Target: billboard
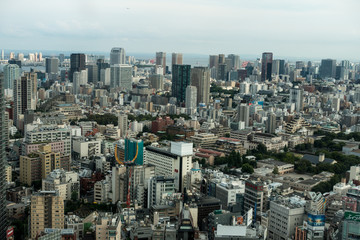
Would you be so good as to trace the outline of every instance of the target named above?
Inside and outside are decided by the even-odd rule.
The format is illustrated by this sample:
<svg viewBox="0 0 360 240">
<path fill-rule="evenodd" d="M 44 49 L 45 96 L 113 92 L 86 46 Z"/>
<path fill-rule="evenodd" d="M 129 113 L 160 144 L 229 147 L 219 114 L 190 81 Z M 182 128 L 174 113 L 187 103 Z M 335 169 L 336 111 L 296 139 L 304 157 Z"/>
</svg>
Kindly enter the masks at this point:
<svg viewBox="0 0 360 240">
<path fill-rule="evenodd" d="M 344 214 L 344 219 L 347 220 L 360 222 L 360 213 L 356 212 L 346 211 Z"/>
<path fill-rule="evenodd" d="M 253 219 L 253 208 L 250 208 L 247 213 L 247 224 L 246 225 L 248 226 L 252 223 Z"/>
<path fill-rule="evenodd" d="M 308 219 L 307 221 L 308 225 L 313 226 L 324 226 L 325 224 L 325 215 L 318 215 L 308 214 Z"/>
</svg>

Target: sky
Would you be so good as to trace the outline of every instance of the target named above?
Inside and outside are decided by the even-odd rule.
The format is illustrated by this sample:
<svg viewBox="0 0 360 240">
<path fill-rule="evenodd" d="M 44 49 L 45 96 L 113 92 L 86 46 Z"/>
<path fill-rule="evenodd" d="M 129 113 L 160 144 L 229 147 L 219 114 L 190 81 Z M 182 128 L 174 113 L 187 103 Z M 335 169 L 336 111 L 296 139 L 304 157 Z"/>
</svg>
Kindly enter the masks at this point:
<svg viewBox="0 0 360 240">
<path fill-rule="evenodd" d="M 264 51 L 274 52 L 274 57 L 325 58 L 360 60 L 360 55 L 360 0 L 304 0 L 300 1 L 290 0 L 128 0 L 63 0 L 59 1 L 47 0 L 1 0 L 0 49 L 48 50 L 82 52 L 109 52 L 112 47 L 123 47 L 129 53 L 152 53 L 158 51 L 200 54 L 219 54 L 260 55 Z"/>
</svg>

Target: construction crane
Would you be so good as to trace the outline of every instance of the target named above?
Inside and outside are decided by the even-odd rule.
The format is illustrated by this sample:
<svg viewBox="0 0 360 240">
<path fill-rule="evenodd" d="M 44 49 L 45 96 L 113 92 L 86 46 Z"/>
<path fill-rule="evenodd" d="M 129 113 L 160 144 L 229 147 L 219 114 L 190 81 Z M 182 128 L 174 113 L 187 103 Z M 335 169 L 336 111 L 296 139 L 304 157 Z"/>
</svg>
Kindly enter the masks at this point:
<svg viewBox="0 0 360 240">
<path fill-rule="evenodd" d="M 115 158 L 117 162 L 121 165 L 125 165 L 128 169 L 129 173 L 128 179 L 128 186 L 127 199 L 126 204 L 128 209 L 130 206 L 131 201 L 130 197 L 131 179 L 132 173 L 132 169 L 130 166 L 134 163 L 137 158 L 138 154 L 138 149 L 139 147 L 137 143 L 136 146 L 136 151 L 135 155 L 133 159 L 129 161 L 121 161 L 118 156 L 117 153 L 117 143 L 115 146 Z M 126 136 L 126 139 L 128 139 L 128 133 Z M 130 129 L 131 125 L 131 123 L 129 126 Z"/>
</svg>

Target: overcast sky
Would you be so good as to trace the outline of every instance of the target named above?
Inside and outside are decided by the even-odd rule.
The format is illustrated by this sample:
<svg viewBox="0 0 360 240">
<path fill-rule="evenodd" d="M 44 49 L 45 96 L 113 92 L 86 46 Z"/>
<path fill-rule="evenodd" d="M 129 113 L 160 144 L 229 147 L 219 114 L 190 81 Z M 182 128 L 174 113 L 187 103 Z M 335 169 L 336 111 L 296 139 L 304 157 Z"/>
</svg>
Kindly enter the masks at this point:
<svg viewBox="0 0 360 240">
<path fill-rule="evenodd" d="M 207 54 L 228 53 L 260 55 L 265 51 L 274 52 L 274 57 L 279 56 L 314 58 L 360 59 L 360 0 L 246 0 L 82 0 L 63 0 L 59 1 L 47 0 L 1 0 L 0 49 L 28 49 L 72 51 L 109 51 L 113 46 L 123 47 L 127 52 L 140 53 L 150 53 L 158 51 Z"/>
</svg>

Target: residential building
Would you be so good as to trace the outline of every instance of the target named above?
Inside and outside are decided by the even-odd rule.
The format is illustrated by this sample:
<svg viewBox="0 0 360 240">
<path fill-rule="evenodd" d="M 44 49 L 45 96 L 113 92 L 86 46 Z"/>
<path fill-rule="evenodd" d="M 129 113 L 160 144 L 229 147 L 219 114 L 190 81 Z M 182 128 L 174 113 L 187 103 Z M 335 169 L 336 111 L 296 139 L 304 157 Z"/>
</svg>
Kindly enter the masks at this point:
<svg viewBox="0 0 360 240">
<path fill-rule="evenodd" d="M 161 66 L 163 70 L 162 74 L 165 75 L 166 73 L 166 52 L 156 52 L 156 66 Z"/>
<path fill-rule="evenodd" d="M 173 65 L 172 76 L 172 86 L 171 90 L 172 92 L 172 96 L 175 97 L 178 103 L 185 103 L 185 99 L 186 87 L 190 85 L 191 83 L 190 79 L 191 69 L 191 65 Z"/>
<path fill-rule="evenodd" d="M 122 233 L 121 226 L 121 219 L 120 215 L 118 215 L 110 213 L 100 213 L 100 214 L 96 221 L 95 229 L 96 235 L 96 239 L 113 240 L 120 240 L 121 238 L 121 231 Z"/>
<path fill-rule="evenodd" d="M 147 207 L 149 208 L 155 205 L 160 205 L 162 198 L 164 194 L 171 194 L 175 192 L 176 190 L 175 181 L 174 177 L 155 176 L 150 179 L 148 187 L 148 203 Z"/>
<path fill-rule="evenodd" d="M 6 144 L 7 134 L 5 130 L 6 129 L 5 114 L 4 115 L 5 110 L 4 87 L 4 74 L 0 72 L 0 176 L 2 176 L 0 180 L 0 238 L 5 240 L 6 236 L 6 230 L 8 226 L 6 214 L 6 182 L 5 173 L 6 155 L 5 148 Z"/>
<path fill-rule="evenodd" d="M 4 77 L 3 89 L 13 89 L 14 87 L 14 82 L 15 80 L 20 78 L 21 76 L 21 71 L 20 67 L 16 64 L 8 64 L 3 67 Z"/>
<path fill-rule="evenodd" d="M 51 57 L 53 58 L 47 58 L 45 59 L 45 63 L 46 73 L 51 74 L 57 74 L 59 70 L 58 66 L 59 64 L 59 59 L 57 58 Z"/>
<path fill-rule="evenodd" d="M 74 137 L 73 140 L 73 152 L 76 153 L 76 157 L 79 159 L 86 158 L 90 158 L 88 157 L 93 156 L 101 154 L 101 140 L 94 139 L 82 137 Z"/>
<path fill-rule="evenodd" d="M 206 107 L 209 103 L 210 97 L 210 71 L 208 68 L 202 67 L 195 67 L 191 69 L 191 85 L 196 87 L 197 89 L 197 102 L 198 104 L 202 103 L 206 105 Z"/>
</svg>

